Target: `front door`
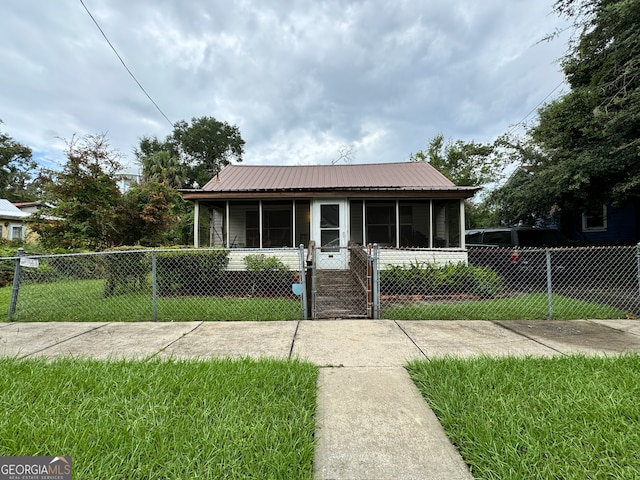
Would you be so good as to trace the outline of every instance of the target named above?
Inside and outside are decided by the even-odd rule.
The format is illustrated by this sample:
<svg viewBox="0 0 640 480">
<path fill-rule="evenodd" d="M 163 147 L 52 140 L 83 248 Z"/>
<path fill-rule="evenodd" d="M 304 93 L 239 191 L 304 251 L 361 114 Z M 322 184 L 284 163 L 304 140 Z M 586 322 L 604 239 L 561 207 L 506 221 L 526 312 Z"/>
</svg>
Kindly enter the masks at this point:
<svg viewBox="0 0 640 480">
<path fill-rule="evenodd" d="M 346 200 L 316 200 L 313 204 L 313 215 L 312 219 L 313 227 L 313 238 L 316 242 L 316 246 L 319 247 L 316 253 L 317 267 L 321 269 L 347 269 L 347 234 L 346 227 L 347 223 L 346 214 Z"/>
</svg>

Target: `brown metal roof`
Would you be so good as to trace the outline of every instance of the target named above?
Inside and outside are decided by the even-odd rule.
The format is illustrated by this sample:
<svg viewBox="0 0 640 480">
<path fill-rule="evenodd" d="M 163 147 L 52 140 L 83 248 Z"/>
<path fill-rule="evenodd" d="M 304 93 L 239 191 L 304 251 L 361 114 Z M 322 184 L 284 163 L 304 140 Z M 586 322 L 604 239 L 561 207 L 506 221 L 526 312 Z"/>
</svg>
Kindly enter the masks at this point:
<svg viewBox="0 0 640 480">
<path fill-rule="evenodd" d="M 458 191 L 463 196 L 469 196 L 477 189 L 473 187 L 457 187 L 447 178 L 426 162 L 406 162 L 401 163 L 301 166 L 264 166 L 230 165 L 225 168 L 201 189 L 184 191 L 184 193 L 208 192 L 215 193 L 285 192 L 341 191 L 400 191 L 404 192 L 447 191 Z"/>
</svg>

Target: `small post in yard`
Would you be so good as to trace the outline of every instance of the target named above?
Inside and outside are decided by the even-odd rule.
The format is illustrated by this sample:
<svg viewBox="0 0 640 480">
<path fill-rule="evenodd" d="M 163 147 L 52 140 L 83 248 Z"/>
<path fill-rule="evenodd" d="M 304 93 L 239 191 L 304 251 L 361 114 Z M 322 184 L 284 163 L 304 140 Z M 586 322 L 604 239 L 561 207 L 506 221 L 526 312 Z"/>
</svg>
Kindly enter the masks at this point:
<svg viewBox="0 0 640 480">
<path fill-rule="evenodd" d="M 152 252 L 152 261 L 151 266 L 152 264 L 152 319 L 154 322 L 157 321 L 157 253 L 154 249 Z"/>
<path fill-rule="evenodd" d="M 636 253 L 637 261 L 637 273 L 638 285 L 639 293 L 640 291 L 640 241 L 637 245 Z"/>
<path fill-rule="evenodd" d="M 379 254 L 380 250 L 378 244 L 374 244 L 373 249 L 372 267 L 373 287 L 373 319 L 380 319 L 380 309 L 381 305 L 380 296 L 380 288 L 379 261 Z"/>
<path fill-rule="evenodd" d="M 22 267 L 21 266 L 20 259 L 24 256 L 25 252 L 23 248 L 18 248 L 17 255 L 12 290 L 8 315 L 8 320 L 9 322 L 13 321 L 13 317 L 16 308 L 21 278 Z"/>
<path fill-rule="evenodd" d="M 551 252 L 549 248 L 545 248 L 546 256 L 546 262 L 547 284 L 547 289 L 548 311 L 548 319 L 551 320 L 553 319 L 553 291 L 552 287 L 551 260 Z"/>
<path fill-rule="evenodd" d="M 303 319 L 308 320 L 307 290 L 306 284 L 305 259 L 304 245 L 300 243 L 299 248 L 299 277 L 301 296 L 301 302 L 303 313 Z"/>
</svg>

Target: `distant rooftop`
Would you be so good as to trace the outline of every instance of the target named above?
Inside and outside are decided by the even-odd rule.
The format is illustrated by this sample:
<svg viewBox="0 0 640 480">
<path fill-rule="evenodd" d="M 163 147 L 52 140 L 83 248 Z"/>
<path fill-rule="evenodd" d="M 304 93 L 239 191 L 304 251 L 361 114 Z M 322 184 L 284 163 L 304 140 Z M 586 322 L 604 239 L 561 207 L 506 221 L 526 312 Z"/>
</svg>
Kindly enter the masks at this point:
<svg viewBox="0 0 640 480">
<path fill-rule="evenodd" d="M 30 214 L 22 211 L 8 200 L 6 199 L 0 199 L 0 217 L 10 219 L 23 219 L 30 216 Z"/>
</svg>

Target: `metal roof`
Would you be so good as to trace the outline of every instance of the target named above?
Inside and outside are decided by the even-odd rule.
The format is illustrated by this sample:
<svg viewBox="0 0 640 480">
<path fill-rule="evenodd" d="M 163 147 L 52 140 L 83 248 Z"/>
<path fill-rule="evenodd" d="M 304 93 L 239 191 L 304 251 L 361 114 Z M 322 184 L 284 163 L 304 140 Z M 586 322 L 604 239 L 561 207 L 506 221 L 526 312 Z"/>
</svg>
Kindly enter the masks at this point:
<svg viewBox="0 0 640 480">
<path fill-rule="evenodd" d="M 299 192 L 328 191 L 397 191 L 402 192 L 459 191 L 462 196 L 469 196 L 478 189 L 474 187 L 458 187 L 428 163 L 424 162 L 406 162 L 400 163 L 300 166 L 264 166 L 230 165 L 226 167 L 201 189 L 191 190 L 184 190 L 184 193 L 211 192 L 211 193 L 274 192 L 294 191 Z"/>
<path fill-rule="evenodd" d="M 22 211 L 8 200 L 6 199 L 0 199 L 0 218 L 15 219 L 22 219 L 26 218 L 30 216 L 30 214 Z"/>
</svg>

